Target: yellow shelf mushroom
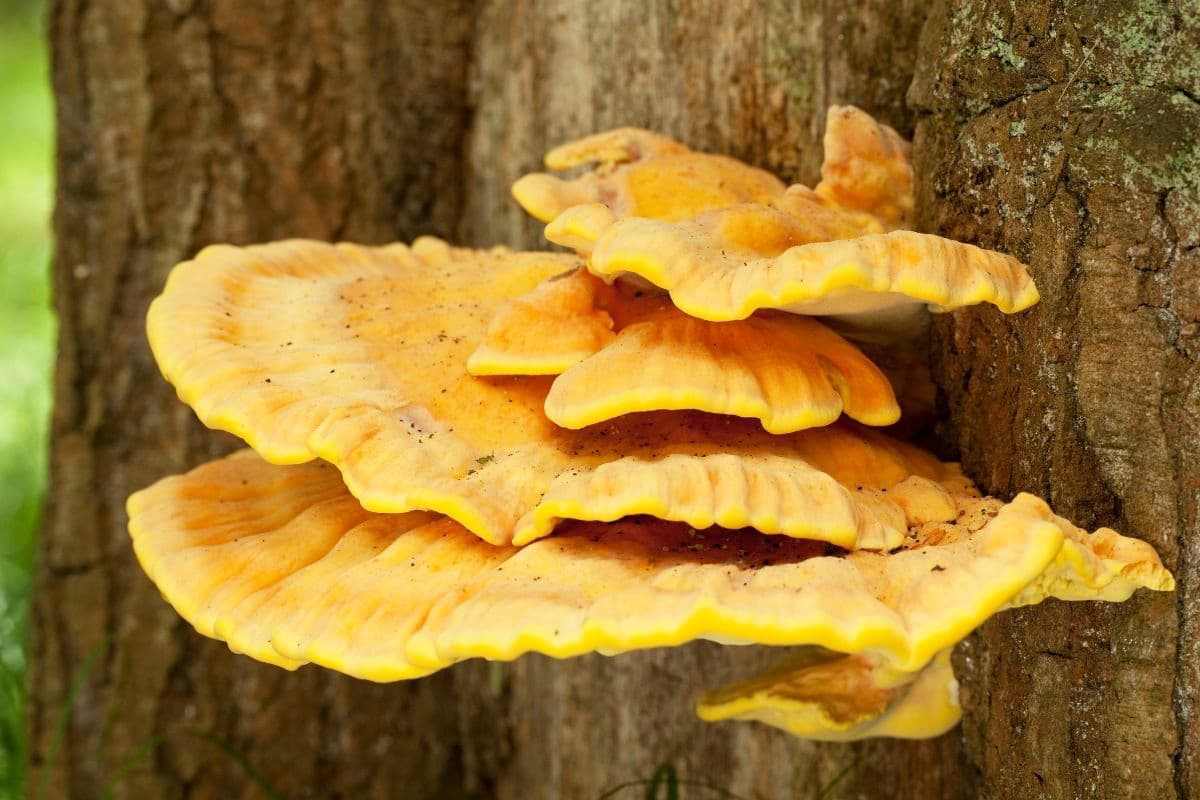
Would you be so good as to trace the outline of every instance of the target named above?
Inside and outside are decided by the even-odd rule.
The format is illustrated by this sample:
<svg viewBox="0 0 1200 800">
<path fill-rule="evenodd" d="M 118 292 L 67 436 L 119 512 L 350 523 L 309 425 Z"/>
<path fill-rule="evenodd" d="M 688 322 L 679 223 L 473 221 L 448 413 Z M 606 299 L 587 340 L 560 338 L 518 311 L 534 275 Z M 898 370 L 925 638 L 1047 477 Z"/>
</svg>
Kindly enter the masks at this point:
<svg viewBox="0 0 1200 800">
<path fill-rule="evenodd" d="M 856 211 L 874 216 L 885 229 L 910 227 L 914 208 L 913 171 L 910 159 L 911 146 L 894 129 L 875 120 L 865 112 L 852 106 L 831 106 L 827 113 L 823 142 L 824 158 L 821 170 L 821 179 L 810 198 L 803 187 L 794 186 L 791 198 L 783 200 L 779 205 L 789 209 L 793 217 L 802 217 L 801 209 L 823 205 L 845 211 Z"/>
<path fill-rule="evenodd" d="M 808 234 L 790 216 L 769 206 L 735 206 L 708 212 L 679 223 L 632 217 L 620 220 L 602 205 L 569 208 L 546 228 L 549 240 L 589 253 L 588 270 L 607 281 L 628 278 L 666 290 L 677 307 L 691 316 L 716 322 L 743 319 L 764 308 L 813 315 L 850 315 L 882 312 L 896 307 L 928 305 L 941 310 L 988 302 L 1011 314 L 1036 304 L 1039 294 L 1024 265 L 1011 256 L 929 234 L 901 231 L 792 245 Z"/>
<path fill-rule="evenodd" d="M 960 716 L 949 652 L 954 645 L 997 611 L 1046 599 L 1124 601 L 1135 589 L 1170 590 L 1174 582 L 1150 546 L 1104 528 L 1088 535 L 1026 493 L 1008 503 L 981 497 L 957 466 L 867 426 L 894 423 L 899 412 L 891 383 L 859 349 L 805 314 L 848 315 L 841 323 L 879 347 L 895 343 L 878 325 L 880 316 L 987 302 L 1013 313 L 1038 301 L 1025 266 L 1009 256 L 911 231 L 913 179 L 906 141 L 856 108 L 833 107 L 828 118 L 821 182 L 797 187 L 728 157 L 699 153 L 647 130 L 619 129 L 567 144 L 546 156 L 550 169 L 599 165 L 574 180 L 532 174 L 513 186 L 518 202 L 549 224 L 547 236 L 588 256 L 455 248 L 433 238 L 382 247 L 291 241 L 248 247 L 212 246 L 176 268 L 147 316 L 148 337 L 162 372 L 207 426 L 232 432 L 255 448 L 161 481 L 129 498 L 130 531 L 139 561 L 170 603 L 200 631 L 260 660 L 293 669 L 310 662 L 375 681 L 417 678 L 469 658 L 509 660 L 531 651 L 559 657 L 677 645 L 696 639 L 802 648 L 773 670 L 704 695 L 696 709 L 703 719 L 754 719 L 818 740 L 937 736 Z M 909 347 L 891 367 L 924 398 L 932 389 Z"/>
<path fill-rule="evenodd" d="M 915 739 L 934 737 L 946 732 L 961 719 L 957 682 L 950 664 L 951 647 L 941 651 L 924 667 L 915 673 L 897 672 L 876 656 L 861 653 L 846 655 L 815 646 L 801 649 L 773 668 L 750 679 L 705 693 L 697 703 L 697 714 L 706 721 L 753 720 L 780 728 L 795 736 L 826 741 L 852 741 L 872 737 Z"/>
<path fill-rule="evenodd" d="M 338 466 L 351 492 L 371 511 L 431 510 L 446 514 L 492 544 L 525 543 L 549 534 L 559 519 L 614 520 L 630 514 L 648 514 L 705 528 L 715 524 L 830 542 L 842 547 L 894 548 L 904 536 L 905 514 L 889 491 L 913 475 L 943 485 L 948 493 L 962 493 L 969 485 L 956 468 L 878 433 L 847 425 L 776 436 L 747 420 L 691 412 L 635 414 L 613 424 L 572 431 L 555 426 L 543 412 L 550 381 L 541 377 L 473 377 L 466 364 L 496 310 L 548 277 L 579 265 L 574 256 L 454 248 L 426 238 L 412 245 L 374 248 L 295 241 L 245 248 L 211 247 L 176 268 L 148 315 L 148 337 L 161 370 L 206 425 L 238 435 L 272 463 L 291 464 L 322 457 Z"/>
<path fill-rule="evenodd" d="M 546 417 L 564 428 L 579 429 L 635 412 L 690 409 L 759 419 L 766 431 L 778 434 L 828 425 L 843 414 L 869 425 L 893 425 L 901 411 L 886 376 L 856 347 L 814 319 L 788 314 L 761 314 L 740 322 L 713 323 L 686 316 L 659 294 L 604 284 L 584 269 L 551 279 L 500 308 L 480 344 L 467 361 L 468 369 L 474 375 L 561 375 L 552 383 L 545 402 Z"/>
<path fill-rule="evenodd" d="M 587 269 L 610 283 L 619 278 L 668 291 L 673 303 L 687 315 L 716 322 L 744 319 L 762 308 L 814 315 L 874 317 L 908 307 L 928 305 L 939 311 L 988 301 L 1010 314 L 1037 303 L 1038 294 L 1023 265 L 1012 257 L 940 237 L 901 230 L 911 224 L 914 202 L 909 145 L 894 131 L 855 107 L 833 106 L 827 116 L 822 177 L 814 190 L 800 185 L 752 199 L 732 192 L 721 201 L 713 196 L 690 204 L 691 185 L 670 175 L 653 176 L 662 193 L 682 198 L 667 210 L 631 202 L 629 192 L 603 174 L 590 174 L 579 180 L 604 186 L 606 191 L 558 193 L 559 203 L 537 205 L 540 219 L 552 208 L 558 212 L 545 230 L 548 240 L 588 255 Z"/>
<path fill-rule="evenodd" d="M 570 181 L 544 173 L 527 174 L 514 183 L 511 191 L 519 204 L 535 218 L 548 223 L 573 206 L 602 203 L 619 217 L 636 216 L 672 222 L 687 219 L 708 211 L 746 203 L 772 205 L 785 210 L 808 230 L 807 242 L 885 231 L 910 225 L 913 208 L 913 180 L 909 144 L 892 129 L 852 106 L 831 106 L 827 114 L 821 180 L 814 190 L 799 184 L 788 187 L 771 174 L 726 156 L 696 152 L 660 134 L 634 128 L 619 128 L 560 145 L 545 156 L 546 166 L 556 171 L 594 164 L 594 169 Z"/>
<path fill-rule="evenodd" d="M 926 676 L 941 710 L 935 720 L 904 721 L 904 698 L 919 690 L 928 665 L 992 614 L 1008 605 L 1036 602 L 1046 596 L 1122 600 L 1138 587 L 1166 590 L 1174 584 L 1150 547 L 1105 530 L 1089 535 L 1052 514 L 1043 502 L 1027 494 L 1006 505 L 990 499 L 959 499 L 954 521 L 915 525 L 896 553 L 832 552 L 826 544 L 637 518 L 610 524 L 574 523 L 527 547 L 491 546 L 446 517 L 424 513 L 381 515 L 364 511 L 328 465 L 273 466 L 247 451 L 157 483 L 129 499 L 130 532 L 139 561 L 170 603 L 203 634 L 226 641 L 235 651 L 291 669 L 309 661 L 376 682 L 416 678 L 471 657 L 508 660 L 533 651 L 561 658 L 592 652 L 610 654 L 707 638 L 728 644 L 815 645 L 853 656 L 843 661 L 792 665 L 747 687 L 723 690 L 702 701 L 704 717 L 757 717 L 810 737 L 847 738 L 875 733 L 930 735 L 953 720 L 945 665 Z M 811 669 L 838 675 L 835 681 L 805 679 Z"/>
<path fill-rule="evenodd" d="M 596 168 L 574 180 L 564 180 L 543 172 L 524 176 L 511 187 L 514 198 L 531 215 L 547 223 L 572 206 L 603 201 L 619 213 L 672 220 L 690 217 L 702 211 L 742 202 L 766 202 L 783 194 L 785 186 L 777 177 L 726 156 L 695 152 L 680 143 L 655 133 L 635 128 L 621 128 L 590 136 L 561 146 L 548 153 L 544 161 L 551 170 L 563 170 L 596 163 Z"/>
</svg>

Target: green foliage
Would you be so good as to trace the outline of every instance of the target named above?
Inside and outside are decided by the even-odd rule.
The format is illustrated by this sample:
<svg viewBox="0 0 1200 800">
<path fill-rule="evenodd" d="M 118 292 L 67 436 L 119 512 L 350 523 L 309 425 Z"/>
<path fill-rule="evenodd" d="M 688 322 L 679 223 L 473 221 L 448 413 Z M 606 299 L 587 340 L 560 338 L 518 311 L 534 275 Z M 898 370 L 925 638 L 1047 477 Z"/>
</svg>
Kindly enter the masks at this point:
<svg viewBox="0 0 1200 800">
<path fill-rule="evenodd" d="M 25 756 L 23 709 L 25 678 L 25 652 L 33 543 L 45 484 L 47 424 L 54 327 L 49 294 L 49 217 L 52 192 L 52 114 L 40 2 L 9 2 L 0 3 L 0 173 L 0 295 L 0 360 L 5 373 L 0 385 L 0 796 L 20 796 Z"/>
<path fill-rule="evenodd" d="M 108 781 L 100 796 L 100 800 L 109 800 L 113 795 L 115 791 L 134 770 L 144 762 L 149 759 L 164 742 L 166 737 L 160 734 L 156 734 L 139 747 L 122 762 L 113 776 Z"/>
<path fill-rule="evenodd" d="M 681 800 L 680 787 L 690 787 L 701 792 L 695 796 L 718 798 L 725 800 L 745 800 L 739 796 L 705 781 L 681 779 L 674 765 L 668 762 L 658 765 L 650 779 L 631 781 L 612 787 L 599 796 L 598 800 L 612 800 L 620 796 L 635 797 L 639 796 L 645 800 Z M 633 794 L 627 790 L 639 790 Z"/>
<path fill-rule="evenodd" d="M 105 653 L 112 644 L 112 638 L 108 637 L 95 646 L 76 670 L 67 695 L 57 715 L 45 764 L 35 795 L 36 800 L 43 800 L 47 795 L 49 777 L 58 758 L 62 747 L 78 695 L 101 655 Z"/>
<path fill-rule="evenodd" d="M 218 747 L 223 753 L 240 766 L 246 774 L 260 789 L 269 800 L 281 800 L 281 797 L 268 780 L 250 762 L 245 755 L 231 744 L 209 731 L 197 730 L 188 730 L 189 734 L 205 740 Z"/>
<path fill-rule="evenodd" d="M 832 793 L 837 786 L 857 767 L 858 762 L 857 758 L 846 766 L 827 783 L 819 789 L 813 800 L 829 800 L 833 797 Z"/>
<path fill-rule="evenodd" d="M 57 714 L 49 748 L 34 798 L 40 800 L 46 798 L 51 774 L 60 756 L 63 742 L 80 692 L 100 659 L 112 647 L 113 637 L 107 637 L 93 648 L 75 671 L 67 696 Z M 211 731 L 187 728 L 183 733 L 212 744 L 239 766 L 250 780 L 257 785 L 268 800 L 282 800 L 280 795 L 262 773 L 253 766 L 245 755 L 234 746 Z M 165 734 L 156 734 L 126 757 L 106 783 L 100 795 L 101 800 L 107 800 L 135 769 L 150 758 L 168 739 Z M 17 797 L 14 793 L 6 796 Z"/>
<path fill-rule="evenodd" d="M 597 800 L 615 800 L 619 797 L 640 798 L 644 800 L 682 800 L 681 787 L 690 787 L 693 791 L 689 796 L 716 798 L 720 800 L 747 800 L 740 796 L 706 781 L 681 779 L 673 764 L 666 762 L 657 767 L 650 779 L 630 781 L 606 789 Z M 856 758 L 816 791 L 811 800 L 832 800 L 834 790 L 854 770 L 858 762 Z"/>
</svg>

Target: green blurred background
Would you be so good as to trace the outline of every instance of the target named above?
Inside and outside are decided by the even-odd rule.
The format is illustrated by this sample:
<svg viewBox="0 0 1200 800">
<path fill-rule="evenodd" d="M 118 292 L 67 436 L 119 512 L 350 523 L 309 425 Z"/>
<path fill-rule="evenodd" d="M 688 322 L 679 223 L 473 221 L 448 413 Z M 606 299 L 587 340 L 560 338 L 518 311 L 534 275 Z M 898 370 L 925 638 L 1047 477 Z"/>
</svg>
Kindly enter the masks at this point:
<svg viewBox="0 0 1200 800">
<path fill-rule="evenodd" d="M 54 341 L 54 322 L 50 304 L 50 215 L 53 191 L 52 108 L 45 41 L 44 3 L 27 0 L 0 0 L 0 275 L 0 499 L 0 797 L 19 797 L 22 793 L 25 746 L 23 713 L 31 565 L 46 476 L 46 440 Z"/>
</svg>

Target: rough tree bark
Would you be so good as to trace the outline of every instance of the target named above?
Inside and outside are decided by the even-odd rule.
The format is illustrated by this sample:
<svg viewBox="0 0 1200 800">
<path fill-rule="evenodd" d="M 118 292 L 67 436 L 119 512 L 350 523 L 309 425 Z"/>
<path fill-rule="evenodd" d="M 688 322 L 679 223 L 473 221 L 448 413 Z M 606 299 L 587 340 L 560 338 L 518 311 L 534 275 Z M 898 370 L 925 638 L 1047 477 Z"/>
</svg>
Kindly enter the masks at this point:
<svg viewBox="0 0 1200 800">
<path fill-rule="evenodd" d="M 924 228 L 1011 252 L 1030 263 L 1043 299 L 1030 313 L 1006 319 L 979 309 L 957 313 L 936 325 L 938 377 L 949 405 L 944 439 L 959 450 L 967 471 L 993 492 L 1034 491 L 1081 524 L 1114 526 L 1151 541 L 1180 579 L 1175 595 L 1140 595 L 1127 604 L 1052 604 L 1004 615 L 971 639 L 954 664 L 964 687 L 966 753 L 984 797 L 1200 797 L 1200 393 L 1200 5 L 1196 1 L 1068 4 L 1040 0 L 1015 6 L 1002 0 L 936 6 L 923 33 L 911 103 L 921 111 L 914 148 L 923 191 L 919 204 Z"/>
<path fill-rule="evenodd" d="M 31 659 L 30 791 L 46 780 L 49 798 L 95 797 L 132 754 L 150 752 L 119 786 L 118 795 L 135 798 L 259 796 L 236 762 L 192 731 L 215 735 L 244 754 L 285 797 L 398 795 L 460 797 L 456 721 L 441 712 L 452 690 L 452 675 L 403 686 L 371 686 L 308 670 L 292 675 L 231 658 L 181 625 L 138 571 L 122 532 L 126 492 L 233 446 L 233 442 L 200 429 L 156 375 L 143 332 L 144 313 L 172 263 L 214 240 L 245 242 L 293 235 L 375 242 L 455 229 L 461 204 L 461 144 L 468 121 L 464 105 L 471 29 L 466 3 L 310 3 L 172 2 L 89 3 L 66 0 L 53 5 L 51 29 L 58 126 L 55 291 L 61 329 L 53 426 L 51 499 L 42 540 Z M 58 717 L 73 681 L 80 683 L 60 750 L 54 750 Z M 78 671 L 96 653 L 90 672 Z"/>
<path fill-rule="evenodd" d="M 1196 166 L 1176 147 L 1197 128 L 1197 92 L 1180 11 L 1152 11 L 1040 8 L 1029 15 L 976 3 L 934 8 L 920 47 L 920 68 L 906 105 L 926 4 L 872 0 L 854 5 L 808 2 L 450 2 L 173 0 L 102 4 L 58 0 L 51 21 L 59 125 L 56 290 L 61 329 L 51 499 L 41 551 L 31 677 L 31 788 L 46 780 L 50 797 L 92 797 L 139 752 L 116 797 L 254 797 L 260 791 L 210 737 L 238 750 L 285 797 L 588 798 L 670 760 L 682 774 L 749 797 L 810 797 L 848 767 L 839 797 L 1200 796 L 1200 728 L 1192 715 L 1200 634 L 1186 604 L 1196 594 L 1197 376 Z M 646 125 L 810 183 L 816 176 L 823 109 L 831 102 L 854 102 L 916 137 L 925 226 L 1018 253 L 1032 263 L 1045 295 L 1041 310 L 1014 323 L 982 311 L 939 323 L 939 366 L 951 417 L 944 436 L 988 489 L 1044 491 L 1081 522 L 1117 524 L 1153 540 L 1183 578 L 1178 596 L 1140 600 L 1125 608 L 1045 607 L 987 625 L 957 659 L 969 713 L 964 727 L 934 742 L 817 746 L 750 724 L 703 725 L 689 711 L 698 690 L 770 662 L 770 651 L 710 646 L 562 662 L 531 656 L 509 665 L 464 664 L 421 682 L 376 687 L 312 668 L 290 674 L 234 656 L 181 623 L 132 562 L 121 503 L 130 491 L 233 447 L 231 440 L 203 430 L 157 375 L 142 335 L 143 312 L 172 264 L 212 241 L 248 242 L 295 235 L 378 243 L 432 232 L 475 244 L 540 245 L 540 230 L 509 201 L 507 185 L 561 139 L 618 124 Z"/>
</svg>

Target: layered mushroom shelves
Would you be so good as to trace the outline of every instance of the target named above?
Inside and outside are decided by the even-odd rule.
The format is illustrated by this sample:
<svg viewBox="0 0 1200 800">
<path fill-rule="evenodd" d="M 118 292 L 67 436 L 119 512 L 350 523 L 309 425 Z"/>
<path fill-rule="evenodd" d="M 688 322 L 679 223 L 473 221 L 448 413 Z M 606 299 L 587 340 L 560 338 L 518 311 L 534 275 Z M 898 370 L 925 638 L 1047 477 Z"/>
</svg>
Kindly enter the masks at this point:
<svg viewBox="0 0 1200 800">
<path fill-rule="evenodd" d="M 1171 590 L 1174 582 L 1150 546 L 1103 528 L 1089 535 L 1026 493 L 1009 502 L 982 496 L 959 469 L 900 437 L 934 412 L 921 339 L 930 313 L 983 302 L 1016 314 L 1039 298 L 1025 266 L 1010 256 L 914 231 L 910 147 L 896 132 L 853 107 L 832 107 L 828 115 L 821 181 L 811 190 L 724 156 L 699 153 L 658 134 L 626 127 L 574 141 L 547 154 L 548 168 L 584 170 L 569 180 L 541 173 L 519 179 L 513 195 L 570 253 L 464 249 L 430 238 L 380 248 L 292 240 L 248 247 L 213 246 L 177 267 L 147 316 L 150 342 L 161 371 L 207 426 L 238 435 L 252 448 L 155 484 L 129 498 L 130 530 L 139 561 L 170 603 L 199 630 L 254 658 L 292 669 L 310 662 L 376 682 L 418 678 L 468 658 L 509 660 L 531 651 L 558 657 L 674 646 L 696 639 L 780 647 L 778 667 L 699 698 L 698 713 L 705 720 L 753 719 L 817 740 L 937 736 L 960 718 L 950 649 L 994 612 L 1047 599 L 1123 601 L 1139 588 Z"/>
</svg>

